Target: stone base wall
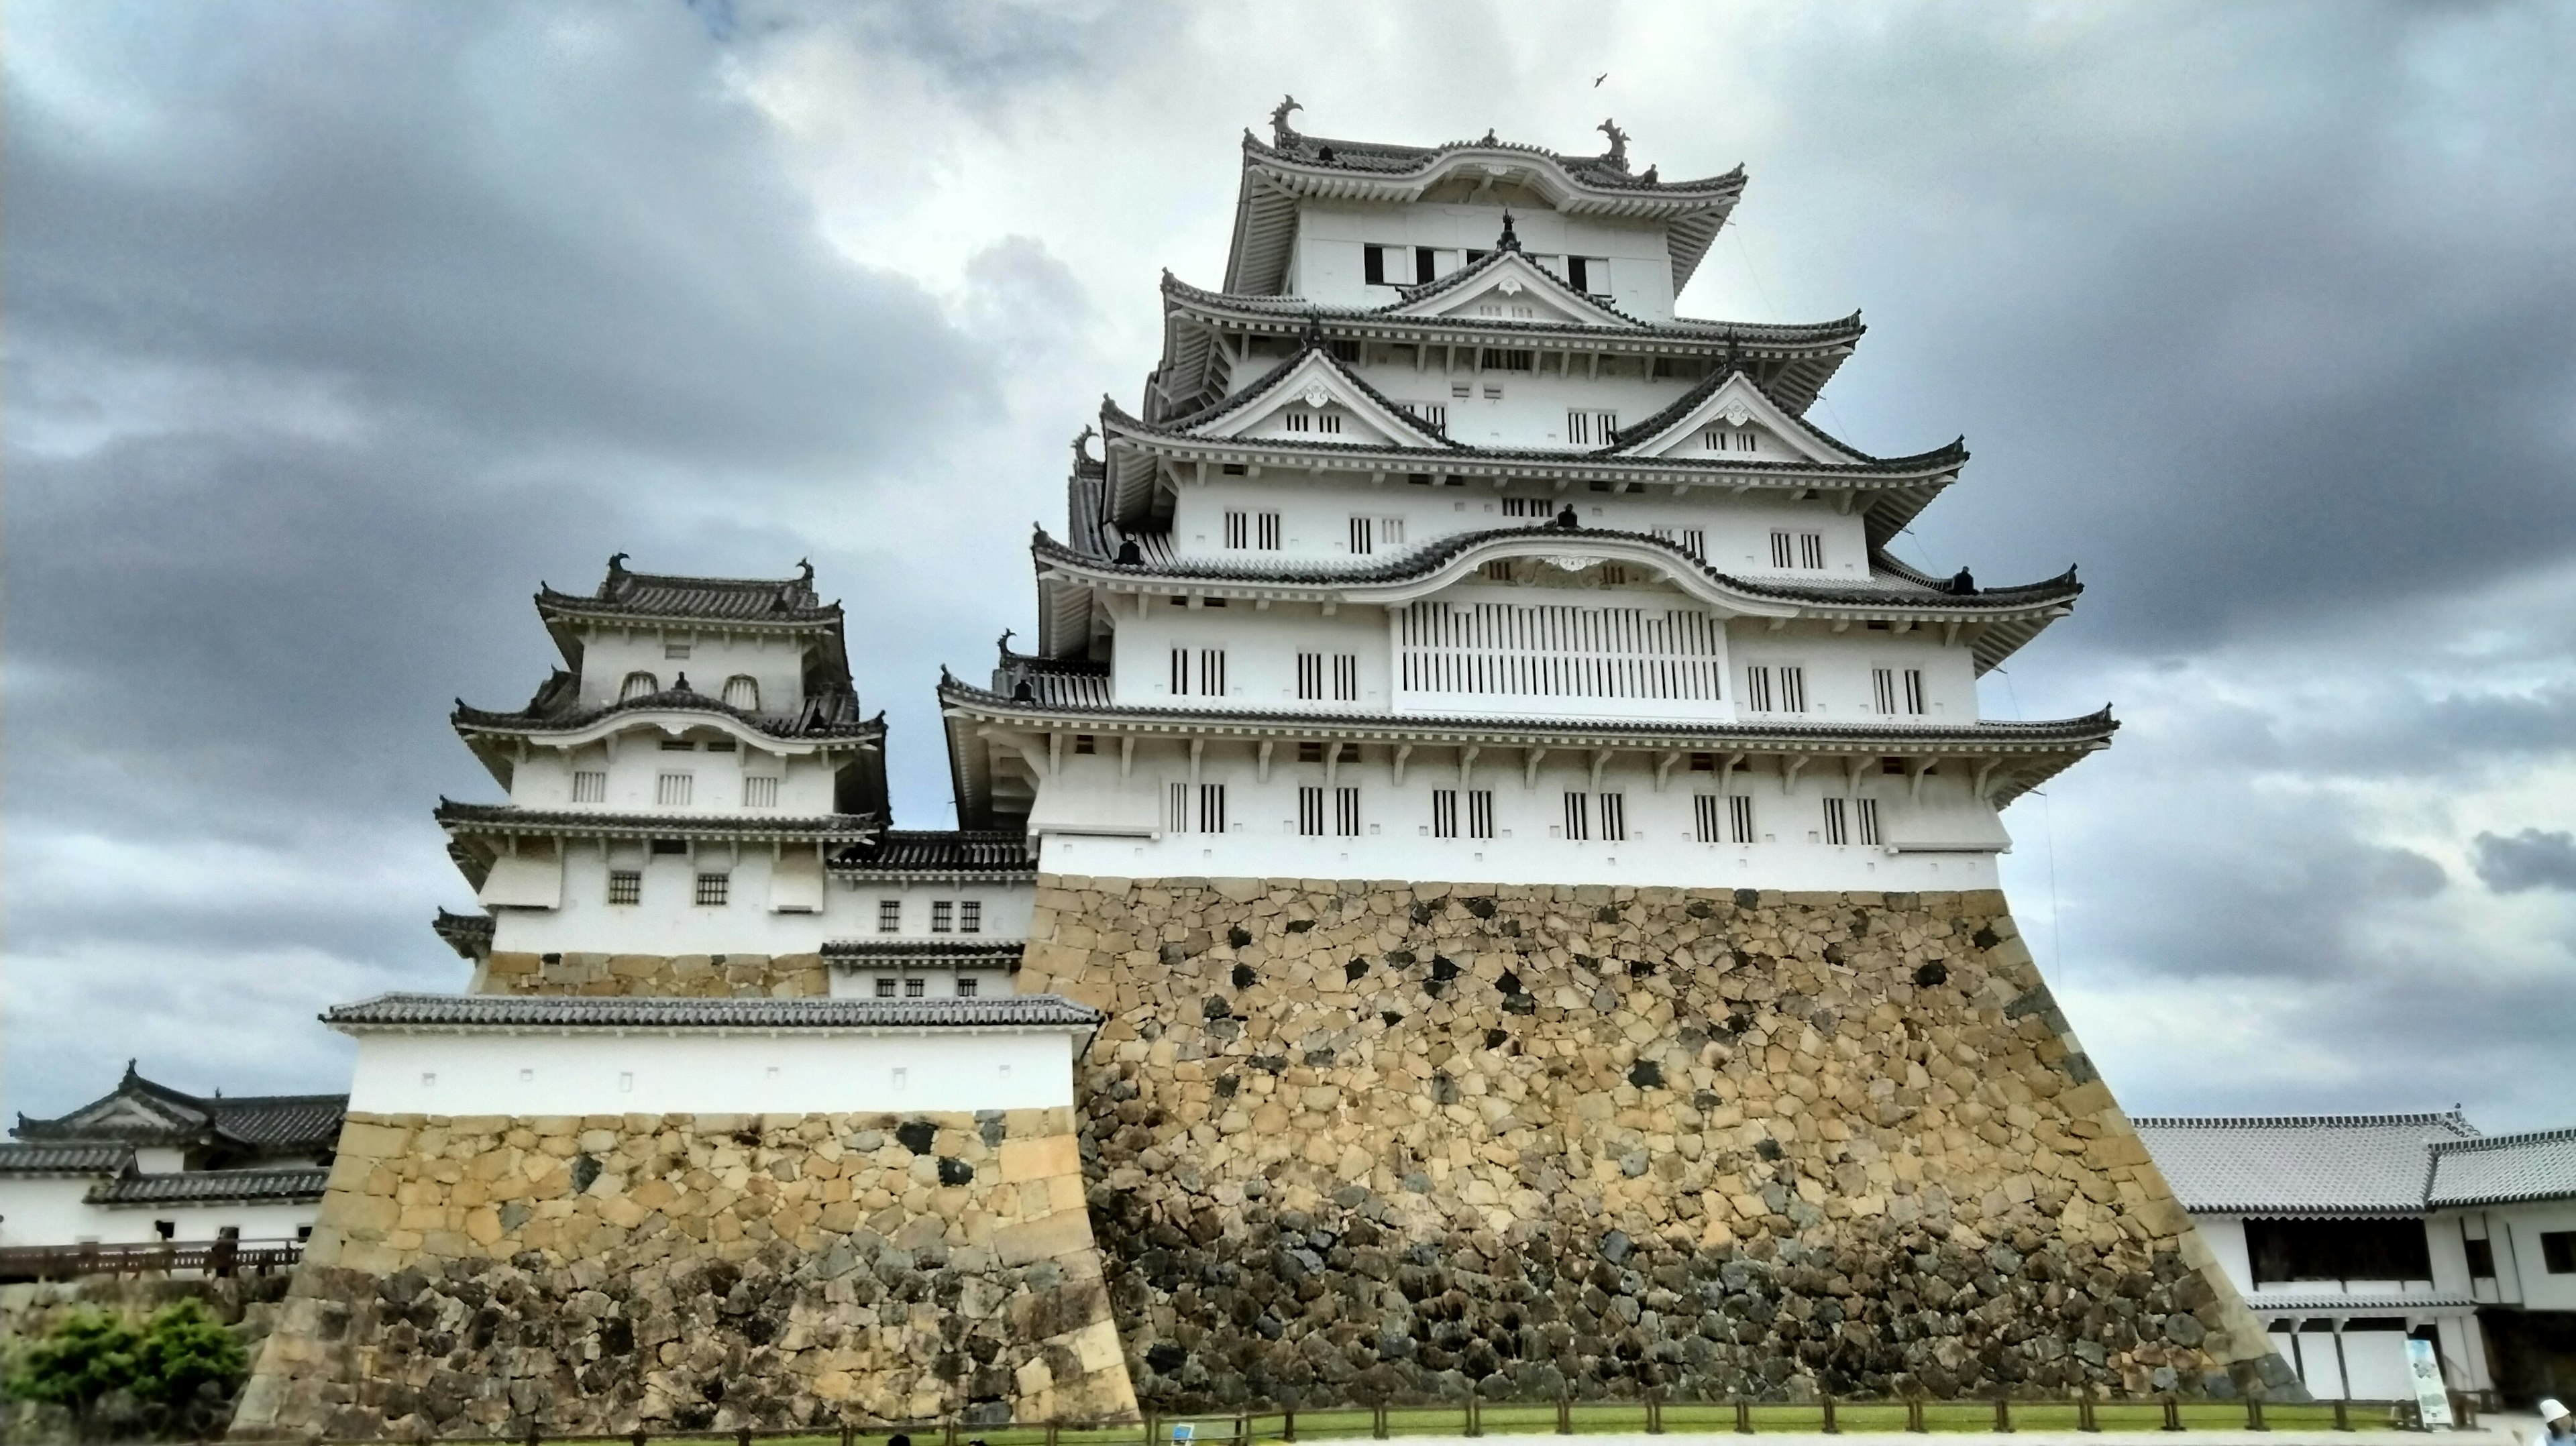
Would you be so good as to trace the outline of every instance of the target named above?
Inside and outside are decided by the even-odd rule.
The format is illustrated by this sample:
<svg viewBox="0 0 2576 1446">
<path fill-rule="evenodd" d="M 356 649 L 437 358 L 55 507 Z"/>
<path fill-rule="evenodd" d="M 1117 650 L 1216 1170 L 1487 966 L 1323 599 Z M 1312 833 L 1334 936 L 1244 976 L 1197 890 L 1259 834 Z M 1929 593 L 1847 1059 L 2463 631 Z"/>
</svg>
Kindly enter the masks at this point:
<svg viewBox="0 0 2576 1446">
<path fill-rule="evenodd" d="M 1145 882 L 1043 876 L 1021 987 L 1067 994 L 1112 1014 L 1079 1070 L 1092 1210 L 1133 1378 L 1146 1406 L 1188 1412 L 1244 1402 L 1662 1392 L 1679 1397 L 2115 1392 L 2298 1392 L 2069 1033 L 1997 893 L 1815 894 L 1228 879 Z"/>
<path fill-rule="evenodd" d="M 708 954 L 669 956 L 591 952 L 535 953 L 498 950 L 478 965 L 468 992 L 492 994 L 699 997 L 799 997 L 828 995 L 828 972 L 819 954 Z"/>
<path fill-rule="evenodd" d="M 310 1248 L 234 1420 L 234 1437 L 623 1434 L 632 1430 L 760 1428 L 963 1415 L 969 1420 L 1128 1417 L 1136 1411 L 1088 1222 L 1072 1110 L 967 1115 L 611 1116 L 506 1119 L 350 1115 Z"/>
</svg>

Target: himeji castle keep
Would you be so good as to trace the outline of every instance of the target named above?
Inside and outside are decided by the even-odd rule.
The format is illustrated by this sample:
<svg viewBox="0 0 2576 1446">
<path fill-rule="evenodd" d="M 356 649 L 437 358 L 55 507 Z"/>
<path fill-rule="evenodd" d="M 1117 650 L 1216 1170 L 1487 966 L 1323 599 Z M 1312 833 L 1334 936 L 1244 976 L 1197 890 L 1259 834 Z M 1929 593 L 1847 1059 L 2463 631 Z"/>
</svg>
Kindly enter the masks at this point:
<svg viewBox="0 0 2576 1446">
<path fill-rule="evenodd" d="M 937 681 L 958 826 L 893 828 L 886 746 L 811 570 L 753 581 L 646 573 L 615 557 L 597 586 L 536 597 L 563 664 L 522 708 L 459 707 L 452 719 L 500 800 L 441 802 L 436 818 L 484 911 L 438 920 L 472 972 L 460 993 L 386 995 L 327 1015 L 358 1047 L 346 1122 L 288 1307 L 259 1356 L 235 1434 L 614 1432 L 959 1417 L 971 1424 L 1388 1400 L 2155 1394 L 2302 1399 L 2302 1385 L 2072 1037 L 1997 888 L 2007 806 L 2113 740 L 2109 712 L 2036 722 L 1982 717 L 1976 683 L 2078 603 L 2075 573 L 1997 586 L 1899 563 L 1890 540 L 1968 470 L 1958 441 L 1878 456 L 1818 427 L 1810 408 L 1864 336 L 1858 316 L 1787 326 L 1680 317 L 1674 305 L 1746 189 L 1742 171 L 1670 180 L 1626 153 L 1563 154 L 1494 137 L 1424 148 L 1302 135 L 1291 102 L 1244 144 L 1232 244 L 1218 285 L 1163 279 L 1163 353 L 1137 396 L 1108 400 L 1071 448 L 1065 518 L 1031 539 L 1036 605 L 994 662 Z"/>
</svg>

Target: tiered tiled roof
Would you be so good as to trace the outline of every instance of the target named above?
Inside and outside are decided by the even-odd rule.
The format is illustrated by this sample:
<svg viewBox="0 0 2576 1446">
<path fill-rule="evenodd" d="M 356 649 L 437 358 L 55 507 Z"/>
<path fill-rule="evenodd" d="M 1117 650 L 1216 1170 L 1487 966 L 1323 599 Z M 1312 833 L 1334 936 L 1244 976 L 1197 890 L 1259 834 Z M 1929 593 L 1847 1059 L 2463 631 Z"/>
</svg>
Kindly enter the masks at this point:
<svg viewBox="0 0 2576 1446">
<path fill-rule="evenodd" d="M 119 1143 L 0 1143 L 0 1175 L 40 1176 L 47 1175 L 106 1175 L 123 1171 L 133 1159 L 133 1146 Z"/>
<path fill-rule="evenodd" d="M 889 830 L 875 841 L 840 851 L 829 863 L 834 872 L 864 875 L 1016 878 L 1035 875 L 1036 861 L 1023 834 L 1009 831 L 937 831 Z"/>
<path fill-rule="evenodd" d="M 354 1033 L 376 1028 L 543 1029 L 731 1028 L 749 1030 L 965 1028 L 1092 1029 L 1106 1020 L 1102 1013 L 1053 994 L 898 1000 L 842 998 L 710 998 L 447 995 L 396 993 L 335 1007 L 320 1016 L 327 1025 Z"/>
<path fill-rule="evenodd" d="M 460 914 L 451 912 L 441 907 L 433 920 L 433 931 L 462 958 L 472 961 L 488 957 L 496 929 L 496 920 L 487 913 Z"/>
<path fill-rule="evenodd" d="M 729 705 L 715 697 L 684 686 L 676 686 L 599 707 L 584 708 L 568 700 L 550 699 L 544 689 L 523 709 L 505 711 L 474 708 L 457 699 L 450 723 L 462 734 L 488 733 L 516 735 L 575 731 L 623 714 L 663 711 L 693 712 L 732 720 L 764 735 L 785 740 L 818 739 L 875 739 L 885 734 L 883 715 L 860 717 L 855 696 L 844 691 L 823 695 L 791 715 L 756 713 Z"/>
<path fill-rule="evenodd" d="M 606 576 L 592 595 L 571 594 L 545 587 L 536 595 L 541 614 L 559 616 L 764 624 L 838 624 L 843 612 L 838 604 L 822 604 L 814 592 L 810 565 L 789 579 L 735 579 L 637 573 L 624 569 L 622 552 L 611 558 Z"/>
<path fill-rule="evenodd" d="M 142 1078 L 131 1063 L 115 1091 L 61 1117 L 35 1120 L 22 1114 L 12 1134 L 24 1142 L 173 1146 L 218 1145 L 264 1154 L 297 1154 L 334 1148 L 347 1104 L 347 1095 L 194 1096 Z"/>
<path fill-rule="evenodd" d="M 1666 226 L 1674 291 L 1683 289 L 1740 196 L 1746 179 L 1741 167 L 1718 175 L 1664 182 L 1656 166 L 1633 172 L 1620 148 L 1596 156 L 1571 155 L 1488 136 L 1429 147 L 1331 139 L 1301 135 L 1282 122 L 1268 144 L 1245 133 L 1243 177 L 1225 287 L 1228 292 L 1275 294 L 1283 290 L 1299 201 L 1310 199 L 1400 203 L 1421 200 L 1436 186 L 1462 173 L 1479 182 L 1505 181 L 1533 190 L 1561 213 L 1659 220 Z"/>
<path fill-rule="evenodd" d="M 2435 1150 L 2447 1143 L 2478 1136 L 2459 1111 L 2406 1114 L 2221 1117 L 2139 1117 L 2132 1122 L 2183 1206 L 2192 1212 L 2286 1216 L 2337 1216 L 2422 1213 L 2427 1207 L 2426 1185 Z"/>
<path fill-rule="evenodd" d="M 2444 1140 L 2433 1143 L 2431 1176 L 2426 1192 L 2427 1203 L 2434 1206 L 2472 1206 L 2536 1200 L 2576 1199 L 2576 1128 L 2563 1128 L 2461 1140 Z"/>
<path fill-rule="evenodd" d="M 1024 950 L 1023 941 L 934 942 L 869 939 L 825 941 L 821 951 L 825 960 L 854 965 L 911 965 L 945 968 L 1000 967 L 1017 970 Z"/>
<path fill-rule="evenodd" d="M 151 1174 L 125 1173 L 90 1190 L 85 1199 L 92 1204 L 116 1206 L 235 1203 L 307 1203 L 321 1199 L 331 1171 L 317 1167 L 214 1170 Z"/>
<path fill-rule="evenodd" d="M 779 817 L 736 812 L 631 812 L 525 809 L 505 804 L 468 803 L 441 798 L 433 815 L 449 831 L 491 834 L 554 832 L 600 837 L 807 838 L 854 841 L 881 831 L 883 820 L 876 814 L 837 814 Z"/>
</svg>

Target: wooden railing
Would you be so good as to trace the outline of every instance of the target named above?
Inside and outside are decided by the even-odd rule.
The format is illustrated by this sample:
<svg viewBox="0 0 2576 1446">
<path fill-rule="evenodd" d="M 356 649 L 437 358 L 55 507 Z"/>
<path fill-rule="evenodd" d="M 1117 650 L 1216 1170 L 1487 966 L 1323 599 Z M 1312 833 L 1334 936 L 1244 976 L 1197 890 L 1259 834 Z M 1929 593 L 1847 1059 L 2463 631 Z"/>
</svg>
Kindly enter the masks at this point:
<svg viewBox="0 0 2576 1446">
<path fill-rule="evenodd" d="M 645 1446 L 651 1442 L 758 1443 L 795 1441 L 810 1446 L 1134 1446 L 1231 1446 L 1490 1435 L 1663 1434 L 1889 1434 L 1976 1431 L 2114 1432 L 2285 1431 L 2298 1439 L 2324 1432 L 2421 1429 L 2413 1401 L 2298 1402 L 2180 1400 L 2171 1396 L 1946 1399 L 1900 1398 L 1680 1401 L 1651 1396 L 1621 1400 L 1523 1399 L 1160 1413 L 1122 1421 L 1017 1421 L 848 1419 L 799 1427 L 552 1432 L 522 1423 L 503 1435 L 430 1438 L 452 1442 Z M 2476 1398 L 2453 1395 L 2454 1416 L 2465 1427 L 2474 1427 Z M 362 1446 L 372 1438 L 324 1438 L 304 1446 Z"/>
<path fill-rule="evenodd" d="M 219 1240 L 188 1242 L 84 1243 L 64 1246 L 0 1247 L 0 1281 L 50 1281 L 90 1277 L 188 1273 L 215 1276 L 270 1273 L 291 1268 L 303 1257 L 304 1241 L 292 1239 L 266 1240 Z"/>
</svg>

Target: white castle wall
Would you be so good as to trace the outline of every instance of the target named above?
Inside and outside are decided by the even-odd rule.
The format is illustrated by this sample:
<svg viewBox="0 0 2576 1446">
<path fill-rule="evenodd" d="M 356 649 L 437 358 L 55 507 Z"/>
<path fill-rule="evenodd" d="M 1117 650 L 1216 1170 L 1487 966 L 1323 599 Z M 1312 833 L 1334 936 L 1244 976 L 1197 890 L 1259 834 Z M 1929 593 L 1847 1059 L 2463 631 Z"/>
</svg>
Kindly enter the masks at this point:
<svg viewBox="0 0 2576 1446">
<path fill-rule="evenodd" d="M 1107 877 L 1447 878 L 1506 884 L 1581 884 L 1806 890 L 1952 890 L 1996 887 L 1995 858 L 2009 843 L 1991 808 L 1971 800 L 1965 779 L 1927 775 L 1917 797 L 1906 778 L 1871 770 L 1852 782 L 1834 760 L 1809 768 L 1786 791 L 1774 765 L 1737 770 L 1724 791 L 1752 798 L 1759 841 L 1747 845 L 1698 843 L 1694 796 L 1721 793 L 1714 774 L 1677 766 L 1657 792 L 1653 771 L 1632 754 L 1613 759 L 1595 783 L 1586 755 L 1550 753 L 1527 785 L 1518 749 L 1480 755 L 1466 788 L 1492 790 L 1496 838 L 1431 838 L 1434 790 L 1460 788 L 1455 749 L 1417 748 L 1399 786 L 1389 748 L 1346 749 L 1328 784 L 1361 790 L 1361 834 L 1336 836 L 1328 793 L 1325 836 L 1300 835 L 1297 788 L 1328 786 L 1326 765 L 1296 762 L 1293 746 L 1277 750 L 1265 783 L 1251 744 L 1219 741 L 1202 750 L 1195 782 L 1226 788 L 1227 829 L 1204 833 L 1184 746 L 1143 744 L 1124 780 L 1115 757 L 1071 757 L 1041 789 L 1031 827 L 1040 833 L 1042 872 Z M 1846 810 L 1854 841 L 1840 846 L 1823 842 L 1826 798 L 1877 800 L 1885 845 L 1859 844 L 1855 813 Z M 1587 794 L 1593 840 L 1562 838 L 1565 792 Z M 1616 843 L 1599 839 L 1601 792 L 1621 794 L 1628 838 Z M 1171 788 L 1184 789 L 1185 828 L 1172 829 Z"/>
<path fill-rule="evenodd" d="M 1534 498 L 1549 516 L 1570 502 L 1585 528 L 1647 533 L 1659 527 L 1698 530 L 1704 534 L 1705 560 L 1721 572 L 1787 581 L 1855 581 L 1867 576 L 1867 541 L 1862 518 L 1837 514 L 1828 506 L 1754 494 L 1719 502 L 1714 491 L 1697 501 L 1664 493 L 1595 493 L 1580 485 L 1561 495 L 1543 486 L 1513 484 L 1499 495 L 1487 484 L 1453 487 L 1410 484 L 1398 476 L 1382 486 L 1371 486 L 1365 475 L 1328 473 L 1314 479 L 1272 470 L 1260 477 L 1216 475 L 1204 486 L 1184 486 L 1176 496 L 1172 534 L 1175 554 L 1190 559 L 1254 566 L 1302 561 L 1339 566 L 1352 562 L 1350 518 L 1402 519 L 1406 547 L 1380 548 L 1380 557 L 1457 533 L 1526 526 L 1546 519 L 1503 514 L 1503 496 Z M 1280 513 L 1283 547 L 1276 552 L 1225 547 L 1224 513 L 1235 511 Z M 1775 568 L 1770 559 L 1770 534 L 1775 529 L 1824 534 L 1827 566 L 1823 571 Z"/>
<path fill-rule="evenodd" d="M 829 879 L 821 891 L 822 912 L 782 912 L 771 907 L 774 861 L 766 845 L 698 844 L 696 855 L 651 855 L 642 840 L 607 843 L 574 841 L 566 849 L 558 904 L 553 908 L 496 907 L 495 950 L 538 953 L 580 951 L 666 955 L 727 953 L 776 954 L 816 953 L 827 939 L 957 941 L 1024 938 L 1029 923 L 1031 890 L 1027 883 L 985 882 L 966 884 Z M 931 934 L 930 905 L 939 900 L 981 904 L 981 930 L 975 934 Z M 696 905 L 695 876 L 700 869 L 728 871 L 732 877 L 727 905 Z M 608 873 L 614 869 L 642 872 L 641 902 L 630 905 L 608 903 Z M 880 900 L 897 901 L 902 925 L 893 935 L 878 930 Z M 810 867 L 812 845 L 800 846 Z"/>
<path fill-rule="evenodd" d="M 1291 292 L 1326 306 L 1380 307 L 1401 299 L 1395 286 L 1369 286 L 1365 281 L 1363 249 L 1366 243 L 1455 250 L 1493 250 L 1501 230 L 1504 206 L 1459 204 L 1357 205 L 1309 201 L 1300 205 L 1298 238 L 1290 276 Z M 1560 215 L 1532 196 L 1509 207 L 1523 249 L 1538 254 L 1574 254 L 1605 258 L 1609 261 L 1609 293 L 1622 312 L 1650 322 L 1671 320 L 1673 301 L 1670 254 L 1660 225 Z"/>
<path fill-rule="evenodd" d="M 77 1178 L 18 1178 L 0 1181 L 0 1247 L 64 1246 L 89 1242 L 112 1244 L 147 1243 L 162 1239 L 157 1224 L 167 1221 L 173 1225 L 172 1239 L 183 1242 L 212 1241 L 230 1227 L 245 1241 L 288 1240 L 314 1221 L 316 1204 L 174 1203 L 111 1207 L 89 1204 L 84 1196 L 105 1177 Z"/>
<path fill-rule="evenodd" d="M 939 1029 L 898 1034 L 734 1033 L 444 1033 L 359 1035 L 350 1103 L 351 1114 L 526 1117 L 643 1114 L 780 1114 L 963 1111 L 1049 1108 L 1071 1105 L 1075 1036 L 1069 1032 L 985 1032 Z"/>
<path fill-rule="evenodd" d="M 847 753 L 828 760 L 770 753 L 733 731 L 709 725 L 704 717 L 672 714 L 671 721 L 689 730 L 687 751 L 662 749 L 663 733 L 641 728 L 621 732 L 613 747 L 603 742 L 574 749 L 536 748 L 514 768 L 510 801 L 521 808 L 781 817 L 809 817 L 833 812 L 836 768 L 848 760 Z M 690 775 L 689 804 L 676 808 L 659 804 L 659 779 L 666 774 Z M 605 772 L 605 800 L 577 801 L 574 796 L 574 773 Z M 776 778 L 776 803 L 747 808 L 745 778 Z M 710 750 L 709 741 L 733 741 L 731 751 Z"/>
<path fill-rule="evenodd" d="M 579 689 L 583 704 L 594 707 L 616 702 L 628 674 L 639 671 L 653 674 L 661 686 L 670 688 L 683 673 L 694 691 L 711 697 L 720 696 L 726 679 L 736 673 L 751 676 L 759 683 L 761 712 L 790 713 L 802 699 L 803 659 L 815 640 L 811 635 L 730 634 L 645 624 L 632 629 L 596 628 L 583 630 Z"/>
</svg>

